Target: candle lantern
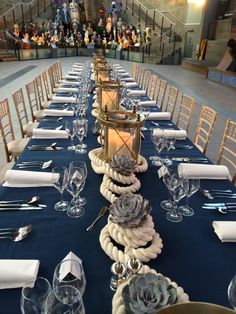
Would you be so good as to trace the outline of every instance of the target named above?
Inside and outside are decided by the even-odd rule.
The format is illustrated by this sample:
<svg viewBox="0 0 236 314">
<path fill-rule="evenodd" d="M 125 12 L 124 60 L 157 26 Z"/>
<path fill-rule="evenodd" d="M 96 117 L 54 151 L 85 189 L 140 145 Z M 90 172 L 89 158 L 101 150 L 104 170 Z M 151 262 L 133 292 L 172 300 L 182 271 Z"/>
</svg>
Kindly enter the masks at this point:
<svg viewBox="0 0 236 314">
<path fill-rule="evenodd" d="M 112 81 L 100 81 L 97 85 L 98 89 L 99 87 L 98 94 L 98 100 L 100 112 L 105 111 L 105 109 L 108 111 L 119 110 L 120 93 L 120 89 L 122 85 L 118 81 L 114 81 L 110 80 Z"/>
<path fill-rule="evenodd" d="M 101 127 L 100 136 L 100 143 L 102 143 L 102 158 L 108 163 L 112 158 L 116 154 L 128 156 L 134 159 L 134 160 L 138 160 L 139 155 L 141 146 L 141 137 L 140 128 L 144 123 L 144 116 L 140 114 L 137 114 L 135 108 L 132 112 L 116 111 L 108 111 L 100 112 L 98 116 L 98 121 Z"/>
<path fill-rule="evenodd" d="M 110 77 L 112 69 L 112 68 L 104 66 L 94 67 L 95 73 L 95 82 L 97 82 L 97 83 L 101 81 L 110 81 Z"/>
</svg>

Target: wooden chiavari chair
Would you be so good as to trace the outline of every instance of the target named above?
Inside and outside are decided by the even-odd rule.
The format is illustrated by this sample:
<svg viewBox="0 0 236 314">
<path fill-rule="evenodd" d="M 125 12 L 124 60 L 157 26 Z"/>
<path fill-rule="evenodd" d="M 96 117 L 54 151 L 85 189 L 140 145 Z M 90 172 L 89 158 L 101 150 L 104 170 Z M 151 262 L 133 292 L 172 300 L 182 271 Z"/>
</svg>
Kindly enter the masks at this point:
<svg viewBox="0 0 236 314">
<path fill-rule="evenodd" d="M 226 126 L 224 132 L 223 140 L 222 141 L 219 156 L 217 162 L 217 164 L 224 164 L 229 167 L 231 174 L 233 171 L 232 181 L 235 185 L 236 181 L 236 122 L 235 122 L 231 120 L 227 120 Z"/>
<path fill-rule="evenodd" d="M 208 145 L 211 137 L 217 116 L 217 112 L 211 108 L 207 106 L 203 106 L 201 110 L 196 133 L 194 140 L 194 144 L 196 145 L 201 152 L 205 154 Z"/>
<path fill-rule="evenodd" d="M 137 81 L 138 84 L 141 88 L 143 81 L 145 72 L 143 67 L 140 67 L 140 68 Z"/>
<path fill-rule="evenodd" d="M 41 73 L 41 77 L 45 91 L 46 96 L 47 100 L 51 100 L 52 98 L 52 93 L 48 80 L 46 71 L 44 71 Z"/>
<path fill-rule="evenodd" d="M 36 77 L 34 81 L 35 83 L 36 90 L 39 103 L 40 109 L 47 108 L 48 108 L 51 103 L 50 101 L 46 100 L 46 97 L 45 99 L 43 88 L 41 76 L 39 75 L 40 76 Z"/>
<path fill-rule="evenodd" d="M 154 90 L 153 101 L 154 99 L 157 103 L 157 104 L 160 108 L 161 111 L 163 108 L 164 101 L 167 87 L 168 84 L 167 81 L 163 80 L 160 79 L 159 82 L 159 87 Z"/>
<path fill-rule="evenodd" d="M 165 109 L 165 111 L 170 112 L 171 116 L 171 120 L 172 120 L 175 108 L 177 101 L 179 90 L 173 86 L 170 86 L 168 94 L 167 103 Z"/>
<path fill-rule="evenodd" d="M 147 93 L 147 96 L 151 99 L 153 100 L 154 98 L 155 91 L 157 88 L 158 80 L 158 76 L 156 74 L 152 74 L 150 77 L 150 84 L 149 89 Z"/>
<path fill-rule="evenodd" d="M 24 98 L 22 89 L 17 90 L 12 96 L 16 111 L 20 126 L 20 129 L 22 137 L 24 137 L 24 135 L 28 136 L 32 136 L 33 130 L 35 128 L 39 125 L 38 124 L 37 122 L 29 122 Z"/>
<path fill-rule="evenodd" d="M 6 100 L 0 102 L 0 130 L 4 148 L 6 159 L 8 163 L 11 162 L 13 158 L 16 159 L 21 153 L 23 151 L 29 140 L 29 138 L 24 138 L 18 139 L 16 140 L 15 138 L 10 112 L 8 99 L 4 99 Z"/>
<path fill-rule="evenodd" d="M 133 62 L 131 69 L 131 77 L 135 79 L 137 74 L 138 69 L 138 65 L 134 63 Z"/>
<path fill-rule="evenodd" d="M 139 72 L 140 74 L 141 66 L 140 65 L 136 65 L 136 73 L 135 71 L 134 76 L 131 77 L 133 78 L 135 82 L 138 82 Z"/>
<path fill-rule="evenodd" d="M 36 90 L 36 84 L 35 80 L 27 84 L 26 85 L 26 89 L 31 112 L 32 120 L 40 121 L 43 117 L 44 110 L 41 110 L 39 104 L 39 102 Z"/>
<path fill-rule="evenodd" d="M 148 91 L 149 81 L 150 75 L 151 75 L 150 71 L 145 71 L 145 75 L 141 86 L 142 89 Z"/>
<path fill-rule="evenodd" d="M 188 131 L 189 126 L 195 104 L 195 100 L 191 97 L 188 96 L 184 94 L 183 93 L 181 98 L 180 105 L 180 106 L 177 119 L 177 123 L 176 123 L 178 127 L 187 131 Z"/>
</svg>

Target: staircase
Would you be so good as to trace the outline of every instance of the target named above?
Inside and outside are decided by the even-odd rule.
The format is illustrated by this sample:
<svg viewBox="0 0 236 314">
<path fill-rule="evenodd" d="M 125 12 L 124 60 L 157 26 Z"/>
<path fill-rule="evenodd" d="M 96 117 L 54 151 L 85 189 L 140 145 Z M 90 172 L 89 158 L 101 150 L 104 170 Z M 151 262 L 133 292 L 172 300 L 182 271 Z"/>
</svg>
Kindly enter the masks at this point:
<svg viewBox="0 0 236 314">
<path fill-rule="evenodd" d="M 16 54 L 12 52 L 0 51 L 0 62 L 7 61 L 16 61 L 17 59 L 15 55 Z"/>
</svg>

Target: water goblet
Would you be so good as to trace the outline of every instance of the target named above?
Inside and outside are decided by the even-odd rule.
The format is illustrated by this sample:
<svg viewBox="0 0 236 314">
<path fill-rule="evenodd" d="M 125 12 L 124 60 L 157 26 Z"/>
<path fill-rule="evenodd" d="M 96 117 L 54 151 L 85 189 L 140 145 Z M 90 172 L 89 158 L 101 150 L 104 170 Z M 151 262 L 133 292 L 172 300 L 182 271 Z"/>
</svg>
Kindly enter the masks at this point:
<svg viewBox="0 0 236 314">
<path fill-rule="evenodd" d="M 46 278 L 40 277 L 38 277 L 35 282 L 33 286 L 32 287 L 32 282 L 26 283 L 24 287 L 22 288 L 20 304 L 21 308 L 21 313 L 24 314 L 39 314 L 43 313 L 46 299 L 52 288 L 49 282 Z"/>
<path fill-rule="evenodd" d="M 169 157 L 169 153 L 170 149 L 174 146 L 175 142 L 175 139 L 174 138 L 170 138 L 165 136 L 165 129 L 164 131 L 164 136 L 166 144 L 166 157 L 164 159 L 164 164 L 166 165 L 170 165 L 172 164 L 172 160 Z"/>
<path fill-rule="evenodd" d="M 74 200 L 73 203 L 74 205 L 67 210 L 67 215 L 72 218 L 77 218 L 81 217 L 84 213 L 85 212 L 84 208 L 76 204 L 76 199 L 77 199 L 85 184 L 85 176 L 83 168 L 82 168 L 78 166 L 74 166 L 70 165 L 69 170 L 69 181 L 67 186 L 67 190 L 72 196 Z"/>
<path fill-rule="evenodd" d="M 150 109 L 146 107 L 144 107 L 142 106 L 141 112 L 144 116 L 145 120 L 146 121 L 150 113 Z M 147 127 L 143 126 L 141 128 L 142 131 L 146 131 L 149 129 Z"/>
<path fill-rule="evenodd" d="M 71 145 L 67 147 L 67 150 L 72 151 L 76 150 L 75 149 L 74 140 L 74 138 L 76 134 L 76 130 L 73 124 L 71 124 L 68 122 L 66 122 L 66 124 L 65 129 L 71 141 Z"/>
<path fill-rule="evenodd" d="M 58 291 L 60 287 L 65 286 L 72 286 L 79 290 L 79 291 L 82 297 L 83 295 L 85 290 L 86 284 L 86 279 L 83 267 L 81 263 L 77 260 L 73 259 L 67 259 L 62 261 L 56 266 L 53 277 L 53 289 L 55 293 L 56 296 L 60 299 L 59 291 Z"/>
<path fill-rule="evenodd" d="M 78 167 L 82 169 L 83 170 L 84 180 L 86 180 L 87 176 L 87 166 L 85 162 L 83 161 L 72 161 L 69 167 L 76 168 L 74 167 Z M 86 198 L 82 197 L 79 194 L 77 197 L 72 199 L 71 204 L 74 205 L 76 204 L 78 206 L 84 206 L 87 202 Z M 82 191 L 84 186 L 82 186 L 80 192 Z"/>
<path fill-rule="evenodd" d="M 78 289 L 72 286 L 68 285 L 63 285 L 58 288 L 58 293 L 56 296 L 54 291 L 52 290 L 49 294 L 46 300 L 45 305 L 44 314 L 85 314 L 85 311 L 82 298 L 80 293 Z"/>
<path fill-rule="evenodd" d="M 190 197 L 198 191 L 200 187 L 200 178 L 195 176 L 194 178 L 186 178 L 187 181 L 188 179 L 188 185 L 189 187 L 186 196 L 186 201 L 185 205 L 179 207 L 178 210 L 183 216 L 193 216 L 194 214 L 194 209 L 189 206 L 190 198 Z"/>
<path fill-rule="evenodd" d="M 168 211 L 172 209 L 176 209 L 178 207 L 175 207 L 173 200 L 172 195 L 170 191 L 170 186 L 174 184 L 174 181 L 172 183 L 171 180 L 174 180 L 173 173 L 174 174 L 176 173 L 176 169 L 173 167 L 166 167 L 166 171 L 164 173 L 163 177 L 163 181 L 168 190 L 169 194 L 169 196 L 168 200 L 163 200 L 160 204 L 160 205 L 163 209 Z"/>
<path fill-rule="evenodd" d="M 61 196 L 61 201 L 57 202 L 54 206 L 54 210 L 55 209 L 58 211 L 65 211 L 69 209 L 70 207 L 70 203 L 66 201 L 64 201 L 63 197 L 63 193 L 68 184 L 69 176 L 68 169 L 65 167 L 55 167 L 52 169 L 52 173 L 55 173 L 55 178 L 56 178 L 53 182 L 54 187 L 60 192 Z"/>
<path fill-rule="evenodd" d="M 165 142 L 162 136 L 161 135 L 163 132 L 163 130 L 158 130 L 158 134 L 156 133 L 156 129 L 152 128 L 154 129 L 151 129 L 150 136 L 151 140 L 153 143 L 155 147 L 156 153 L 157 151 L 157 156 L 150 156 L 149 159 L 152 160 L 152 164 L 156 166 L 162 166 L 163 164 L 162 160 L 160 156 L 161 151 L 163 150 L 165 146 Z"/>
<path fill-rule="evenodd" d="M 88 128 L 88 120 L 84 119 L 78 119 L 80 120 L 76 120 L 76 133 L 80 143 L 76 146 L 76 148 L 75 152 L 80 154 L 84 154 L 87 151 L 85 147 L 87 147 L 83 142 L 83 138 L 86 136 Z"/>
<path fill-rule="evenodd" d="M 234 275 L 234 276 L 230 282 L 230 285 L 229 283 L 227 294 L 228 292 L 228 299 L 233 309 L 236 310 L 236 275 Z"/>
</svg>

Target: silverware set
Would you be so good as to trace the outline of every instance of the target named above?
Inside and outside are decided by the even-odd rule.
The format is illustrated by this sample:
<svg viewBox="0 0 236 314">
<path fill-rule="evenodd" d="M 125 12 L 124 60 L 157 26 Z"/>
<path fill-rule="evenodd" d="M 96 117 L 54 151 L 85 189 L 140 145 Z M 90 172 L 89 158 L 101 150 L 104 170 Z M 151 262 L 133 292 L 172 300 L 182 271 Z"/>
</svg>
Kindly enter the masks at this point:
<svg viewBox="0 0 236 314">
<path fill-rule="evenodd" d="M 151 121 L 152 124 L 158 127 L 165 127 L 172 126 L 173 128 L 173 123 L 163 122 L 157 122 Z"/>
<path fill-rule="evenodd" d="M 221 198 L 227 198 L 232 199 L 236 198 L 236 193 L 233 193 L 232 190 L 209 190 L 200 188 L 199 190 L 203 195 L 209 199 L 214 200 L 212 199 Z"/>
<path fill-rule="evenodd" d="M 63 122 L 63 117 L 60 117 L 56 119 L 45 118 L 41 121 L 43 122 L 56 122 L 54 123 L 59 122 Z"/>
<path fill-rule="evenodd" d="M 31 151 L 55 151 L 62 150 L 65 148 L 57 146 L 57 143 L 55 142 L 53 143 L 49 146 L 38 145 L 34 145 L 28 146 L 28 149 Z"/>
<path fill-rule="evenodd" d="M 47 160 L 49 161 L 22 161 L 22 162 L 17 164 L 17 167 L 20 169 L 24 169 L 33 168 L 31 167 L 36 168 L 45 169 L 49 168 L 52 164 L 53 161 L 51 160 Z"/>
<path fill-rule="evenodd" d="M 16 228 L 4 228 L 0 229 L 0 239 L 9 239 L 15 242 L 21 241 L 22 240 L 27 237 L 29 233 L 30 233 L 32 229 L 32 225 L 27 225 L 27 226 Z"/>
<path fill-rule="evenodd" d="M 172 159 L 171 157 L 172 161 L 174 161 L 188 163 L 208 163 L 208 159 L 205 157 L 173 157 Z"/>
<path fill-rule="evenodd" d="M 47 205 L 43 204 L 38 204 L 37 201 L 39 200 L 39 196 L 33 196 L 31 199 L 27 200 L 9 200 L 0 201 L 0 211 L 18 211 L 37 210 L 41 210 L 47 207 Z"/>
</svg>

